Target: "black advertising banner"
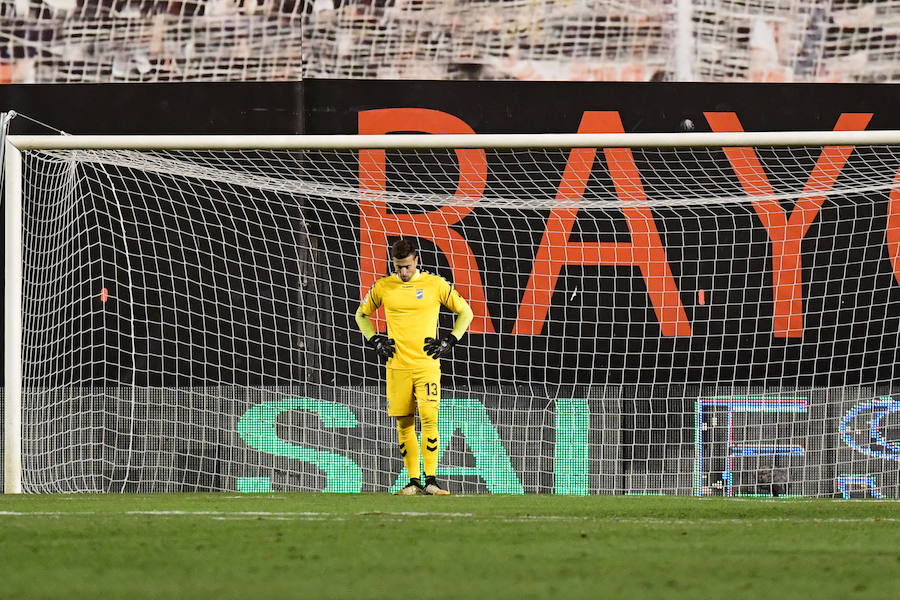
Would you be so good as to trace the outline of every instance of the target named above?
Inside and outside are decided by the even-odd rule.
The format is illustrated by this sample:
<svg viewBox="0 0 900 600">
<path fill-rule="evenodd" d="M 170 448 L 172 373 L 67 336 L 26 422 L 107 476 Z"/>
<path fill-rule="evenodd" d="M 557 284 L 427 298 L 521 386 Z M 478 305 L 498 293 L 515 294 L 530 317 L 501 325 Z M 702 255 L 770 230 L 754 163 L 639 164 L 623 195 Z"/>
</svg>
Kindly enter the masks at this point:
<svg viewBox="0 0 900 600">
<path fill-rule="evenodd" d="M 464 356 L 453 365 L 456 382 L 514 381 L 527 385 L 730 383 L 779 387 L 845 385 L 894 381 L 900 333 L 899 290 L 887 228 L 896 220 L 894 202 L 882 191 L 846 196 L 841 203 L 819 202 L 812 211 L 789 196 L 779 203 L 749 202 L 743 206 L 671 207 L 567 213 L 546 209 L 504 211 L 478 207 L 449 216 L 446 210 L 430 209 L 431 219 L 374 202 L 351 206 L 310 204 L 310 221 L 320 224 L 322 239 L 342 239 L 342 252 L 331 252 L 330 273 L 346 279 L 349 302 L 334 312 L 352 314 L 356 301 L 387 268 L 386 247 L 401 234 L 420 237 L 424 262 L 455 283 L 473 303 L 477 317 Z M 481 133 L 676 132 L 687 118 L 697 131 L 897 129 L 896 92 L 883 86 L 663 84 L 584 84 L 576 83 L 306 81 L 308 133 Z M 636 180 L 653 175 L 653 167 L 637 158 L 631 167 L 611 166 L 610 153 L 593 153 L 583 182 L 573 170 L 574 156 L 562 155 L 546 167 L 559 190 L 601 184 L 611 189 L 633 174 Z M 447 194 L 476 177 L 462 171 L 482 159 L 485 178 L 476 191 L 494 195 L 524 195 L 528 174 L 510 162 L 461 156 L 449 159 L 454 168 Z M 797 167 L 797 175 L 815 186 L 865 168 L 860 152 L 820 150 Z M 778 156 L 761 154 L 762 163 L 750 165 L 738 150 L 720 150 L 731 168 L 715 185 L 729 187 L 733 196 L 749 197 L 747 181 L 768 181 Z M 360 189 L 393 189 L 391 159 L 360 151 L 358 171 L 377 181 L 359 181 Z M 645 259 L 584 258 L 585 249 L 612 243 L 634 255 L 639 232 L 648 240 Z M 336 326 L 335 373 L 354 373 L 353 324 L 344 364 L 342 327 Z M 675 187 L 691 185 L 703 166 L 687 162 L 673 176 Z M 346 246 L 348 237 L 358 241 L 358 256 Z M 889 168 L 881 174 L 887 183 L 895 174 Z M 551 229 L 562 220 L 564 235 Z M 541 190 L 551 199 L 558 189 Z"/>
<path fill-rule="evenodd" d="M 478 206 L 400 210 L 382 203 L 308 195 L 270 198 L 282 212 L 271 225 L 251 221 L 241 247 L 229 243 L 225 225 L 209 228 L 204 239 L 214 260 L 224 260 L 215 277 L 184 276 L 190 292 L 149 288 L 156 304 L 190 297 L 204 313 L 217 314 L 223 289 L 241 289 L 238 330 L 220 319 L 205 319 L 207 331 L 199 338 L 195 323 L 182 322 L 183 309 L 159 310 L 167 336 L 123 335 L 120 340 L 150 340 L 147 348 L 105 346 L 105 367 L 88 360 L 75 364 L 76 380 L 146 381 L 150 385 L 222 383 L 283 385 L 305 380 L 308 364 L 299 365 L 295 349 L 301 336 L 314 343 L 316 380 L 345 384 L 379 376 L 378 366 L 366 359 L 352 316 L 358 300 L 387 268 L 387 245 L 399 235 L 418 235 L 424 264 L 451 280 L 466 295 L 476 312 L 469 338 L 447 374 L 456 384 L 493 385 L 500 381 L 532 386 L 634 384 L 839 385 L 894 381 L 900 323 L 893 244 L 884 234 L 900 210 L 882 191 L 797 212 L 795 197 L 774 205 L 717 206 L 701 210 L 661 207 L 562 212 L 547 208 L 504 210 Z M 673 132 L 688 118 L 697 131 L 873 129 L 899 128 L 894 86 L 863 85 L 362 81 L 310 81 L 286 84 L 75 86 L 14 86 L 2 90 L 10 107 L 73 132 L 269 133 L 510 132 Z M 464 174 L 451 151 L 439 184 L 412 191 L 453 193 L 465 185 L 492 195 L 524 196 L 530 168 L 497 155 L 468 154 Z M 636 157 L 630 166 L 612 168 L 608 149 L 583 155 L 585 168 L 579 173 L 572 155 L 562 153 L 545 160 L 544 197 L 566 188 L 613 187 L 632 176 L 639 182 L 653 168 Z M 392 161 L 374 151 L 362 151 L 320 174 L 339 176 L 357 189 L 398 186 Z M 106 266 L 121 264 L 138 249 L 149 265 L 159 265 L 151 229 L 137 224 Z M 741 197 L 743 180 L 767 180 L 771 162 L 742 167 L 742 156 L 722 150 L 732 169 L 717 182 Z M 816 156 L 797 167 L 798 176 L 835 180 L 867 159 L 850 151 L 830 171 L 816 166 Z M 148 321 L 140 312 L 108 316 L 104 328 L 85 328 L 84 336 Z M 159 207 L 174 230 L 190 232 L 195 215 Z M 310 286 L 299 289 L 306 276 L 298 266 L 316 247 L 322 260 Z M 93 96 L 94 100 L 73 120 L 62 99 Z M 671 180 L 688 187 L 700 170 L 687 161 Z M 138 295 L 120 310 L 139 310 L 149 301 L 138 285 L 119 291 Z M 264 311 L 254 290 L 276 289 L 276 309 Z M 208 201 L 210 211 L 230 202 L 228 187 Z M 611 244 L 618 254 L 614 259 L 588 256 Z M 276 255 L 279 261 L 266 271 L 253 266 Z M 235 348 L 221 348 L 222 338 L 237 339 Z M 312 336 L 300 321 L 315 320 Z"/>
</svg>

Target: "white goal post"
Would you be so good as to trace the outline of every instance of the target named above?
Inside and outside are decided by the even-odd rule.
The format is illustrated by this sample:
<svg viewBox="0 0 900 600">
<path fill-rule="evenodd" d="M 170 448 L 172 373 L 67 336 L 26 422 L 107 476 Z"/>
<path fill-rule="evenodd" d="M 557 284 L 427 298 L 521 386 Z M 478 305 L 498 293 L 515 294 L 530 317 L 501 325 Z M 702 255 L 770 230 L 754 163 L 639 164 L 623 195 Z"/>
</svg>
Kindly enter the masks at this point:
<svg viewBox="0 0 900 600">
<path fill-rule="evenodd" d="M 377 277 L 388 274 L 388 245 L 399 236 L 417 237 L 424 267 L 450 279 L 472 304 L 477 320 L 444 368 L 439 474 L 455 492 L 497 492 L 900 497 L 900 401 L 897 388 L 900 347 L 900 131 L 722 133 L 225 136 L 8 136 L 5 149 L 6 239 L 4 395 L 4 492 L 239 490 L 388 491 L 403 482 L 403 472 L 384 402 L 383 365 L 366 349 L 351 317 L 358 301 Z"/>
</svg>

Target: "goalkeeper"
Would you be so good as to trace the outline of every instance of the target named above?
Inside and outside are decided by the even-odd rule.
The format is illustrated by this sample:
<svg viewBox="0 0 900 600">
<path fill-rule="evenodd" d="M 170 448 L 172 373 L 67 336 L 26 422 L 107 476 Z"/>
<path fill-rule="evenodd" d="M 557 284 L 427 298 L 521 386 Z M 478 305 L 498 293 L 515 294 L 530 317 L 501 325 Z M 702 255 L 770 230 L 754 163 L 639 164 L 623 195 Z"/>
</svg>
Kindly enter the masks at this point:
<svg viewBox="0 0 900 600">
<path fill-rule="evenodd" d="M 410 483 L 395 493 L 402 495 L 445 495 L 450 494 L 436 483 L 436 476 L 439 444 L 438 421 L 441 373 L 439 359 L 449 357 L 453 347 L 463 335 L 474 315 L 465 299 L 442 277 L 417 270 L 418 257 L 415 247 L 408 238 L 402 238 L 392 245 L 391 256 L 395 272 L 378 280 L 362 301 L 355 315 L 356 321 L 369 346 L 382 358 L 386 359 L 386 379 L 388 414 L 396 420 L 400 452 L 410 477 Z M 441 304 L 457 314 L 452 332 L 435 338 Z M 377 333 L 369 317 L 379 306 L 384 306 L 388 335 Z M 419 458 L 420 444 L 415 431 L 415 416 L 417 407 L 422 433 L 421 454 L 425 477 L 422 484 Z"/>
</svg>

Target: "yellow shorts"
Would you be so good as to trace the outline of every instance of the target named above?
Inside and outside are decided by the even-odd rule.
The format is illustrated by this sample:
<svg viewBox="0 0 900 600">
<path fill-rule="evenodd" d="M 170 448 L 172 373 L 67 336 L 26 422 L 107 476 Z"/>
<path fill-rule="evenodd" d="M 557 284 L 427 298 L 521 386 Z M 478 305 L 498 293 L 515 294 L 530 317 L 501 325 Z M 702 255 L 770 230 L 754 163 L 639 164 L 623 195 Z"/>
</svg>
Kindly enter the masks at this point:
<svg viewBox="0 0 900 600">
<path fill-rule="evenodd" d="M 386 368 L 386 382 L 388 406 L 388 415 L 392 417 L 415 415 L 417 402 L 425 401 L 432 402 L 440 402 L 440 385 L 441 373 L 439 369 L 409 370 Z"/>
</svg>

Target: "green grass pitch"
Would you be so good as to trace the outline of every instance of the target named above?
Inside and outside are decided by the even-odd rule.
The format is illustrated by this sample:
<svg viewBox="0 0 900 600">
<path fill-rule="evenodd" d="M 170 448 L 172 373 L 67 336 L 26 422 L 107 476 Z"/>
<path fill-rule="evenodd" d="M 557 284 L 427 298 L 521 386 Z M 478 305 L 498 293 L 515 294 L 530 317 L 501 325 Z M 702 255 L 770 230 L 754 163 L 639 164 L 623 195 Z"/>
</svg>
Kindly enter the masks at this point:
<svg viewBox="0 0 900 600">
<path fill-rule="evenodd" d="M 393 497 L 386 494 L 345 495 L 298 493 L 246 494 L 204 494 L 0 496 L 0 598 L 707 598 L 897 598 L 900 568 L 900 502 L 785 499 L 745 499 L 661 497 L 461 496 L 439 497 Z"/>
</svg>

